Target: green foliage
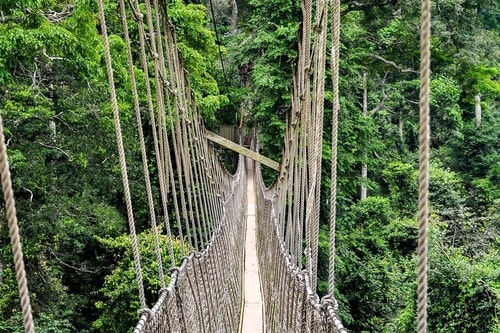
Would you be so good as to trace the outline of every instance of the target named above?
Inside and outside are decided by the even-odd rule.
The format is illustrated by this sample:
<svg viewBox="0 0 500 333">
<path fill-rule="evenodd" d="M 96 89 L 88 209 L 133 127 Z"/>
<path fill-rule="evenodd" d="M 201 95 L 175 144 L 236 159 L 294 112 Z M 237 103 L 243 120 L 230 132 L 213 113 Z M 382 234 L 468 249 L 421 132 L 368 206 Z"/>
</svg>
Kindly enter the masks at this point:
<svg viewBox="0 0 500 333">
<path fill-rule="evenodd" d="M 36 332 L 45 333 L 67 333 L 74 332 L 74 328 L 71 324 L 68 319 L 59 314 L 51 314 L 41 313 L 38 318 L 35 318 L 35 322 Z M 23 320 L 22 315 L 19 313 L 4 322 L 0 322 L 0 333 L 20 333 L 25 332 L 23 325 Z"/>
<path fill-rule="evenodd" d="M 481 128 L 476 128 L 475 120 L 471 120 L 466 123 L 460 137 L 453 138 L 447 146 L 449 150 L 445 159 L 446 164 L 452 169 L 462 174 L 467 183 L 474 178 L 492 177 L 494 181 L 496 176 L 500 157 L 499 149 L 500 135 L 498 129 L 500 125 L 499 119 L 500 109 L 496 106 L 484 112 L 482 124 Z M 457 159 L 455 156 L 461 156 Z"/>
<path fill-rule="evenodd" d="M 432 111 L 431 118 L 432 119 L 431 126 L 433 132 L 432 143 L 434 145 L 440 145 L 452 136 L 458 135 L 463 126 L 462 117 L 462 110 L 458 103 L 460 99 L 461 91 L 460 87 L 456 81 L 443 77 L 438 77 L 431 80 L 430 88 L 431 90 L 430 106 Z"/>
<path fill-rule="evenodd" d="M 388 194 L 391 199 L 392 208 L 398 211 L 404 216 L 413 216 L 416 211 L 417 205 L 417 193 L 418 185 L 417 180 L 418 172 L 416 168 L 410 164 L 398 162 L 391 162 L 384 170 L 382 175 L 385 182 L 387 184 Z"/>
<path fill-rule="evenodd" d="M 408 265 L 406 257 L 413 253 L 416 233 L 415 222 L 411 220 L 400 220 L 395 218 L 388 199 L 380 197 L 370 197 L 352 206 L 349 216 L 342 217 L 339 223 L 336 272 L 337 276 L 336 280 L 341 296 L 341 306 L 347 307 L 352 319 L 347 318 L 346 324 L 355 331 L 379 331 L 383 327 L 394 320 L 402 304 L 406 302 L 405 293 L 409 288 L 407 280 L 412 276 L 406 269 Z"/>
<path fill-rule="evenodd" d="M 178 39 L 178 46 L 181 51 L 185 67 L 189 71 L 190 83 L 195 93 L 196 99 L 202 115 L 207 123 L 215 123 L 215 112 L 229 102 L 227 96 L 220 94 L 218 84 L 214 77 L 219 54 L 214 32 L 207 28 L 209 22 L 206 13 L 206 9 L 203 5 L 191 4 L 184 5 L 182 1 L 175 0 L 169 9 L 169 17 L 175 25 Z"/>
<path fill-rule="evenodd" d="M 103 49 L 95 1 L 28 0 L 24 1 L 0 0 L 3 21 L 0 25 L 0 108 L 4 122 L 37 329 L 41 332 L 125 332 L 135 325 L 139 305 L 129 237 L 121 236 L 126 232 L 125 207 L 114 139 L 114 127 L 103 64 Z M 414 332 L 416 323 L 416 225 L 418 118 L 419 5 L 408 0 L 382 2 L 348 0 L 342 4 L 340 71 L 341 107 L 339 126 L 338 183 L 337 292 L 342 318 L 351 331 Z M 445 0 L 433 4 L 431 107 L 432 138 L 430 181 L 431 232 L 429 286 L 430 293 L 429 324 L 432 332 L 500 332 L 499 314 L 500 164 L 499 61 L 500 57 L 499 4 L 498 0 L 472 1 Z M 169 17 L 176 27 L 179 47 L 197 100 L 208 125 L 216 127 L 215 113 L 231 124 L 241 104 L 249 110 L 247 124 L 259 126 L 264 155 L 280 160 L 284 122 L 291 103 L 289 95 L 301 16 L 300 3 L 281 0 L 263 1 L 238 2 L 240 12 L 237 35 L 220 35 L 219 45 L 209 27 L 204 5 L 174 1 L 169 3 Z M 132 113 L 131 84 L 116 2 L 105 2 L 126 149 L 141 245 L 148 303 L 152 305 L 158 289 L 157 272 L 151 233 L 147 232 L 149 216 Z M 0 332 L 22 332 L 22 323 L 7 228 L 0 226 Z M 327 222 L 321 226 L 320 244 L 319 289 L 325 294 L 328 256 Z M 368 166 L 368 199 L 359 202 L 360 166 Z M 321 217 L 327 216 L 330 170 L 324 167 Z M 481 95 L 483 114 L 481 127 L 475 127 L 474 96 Z M 368 115 L 362 117 L 363 73 L 368 77 Z M 136 67 L 141 103 L 145 103 L 145 74 Z M 330 127 L 332 92 L 325 92 L 325 124 Z M 221 77 L 219 47 L 226 67 L 225 96 L 219 92 Z M 329 127 L 325 131 L 324 165 L 330 164 Z M 68 8 L 72 13 L 56 23 L 49 14 Z M 138 31 L 135 21 L 129 18 L 131 36 L 135 41 Z M 219 24 L 220 31 L 229 31 L 227 19 Z M 240 87 L 241 73 L 247 73 L 246 87 Z M 175 239 L 176 255 L 184 244 Z M 270 183 L 276 175 L 270 171 L 266 178 Z M 167 267 L 170 262 L 167 253 L 163 255 Z M 152 134 L 146 131 L 148 145 Z"/>
<path fill-rule="evenodd" d="M 500 291 L 498 283 L 500 279 L 500 270 L 498 266 L 499 252 L 489 253 L 479 261 L 473 260 L 463 255 L 460 249 L 440 247 L 438 246 L 431 252 L 430 259 L 429 287 L 430 291 L 429 298 L 429 329 L 435 332 L 469 332 L 473 331 L 492 332 L 498 332 L 499 318 L 495 315 L 499 309 Z"/>
<path fill-rule="evenodd" d="M 100 332 L 129 332 L 135 325 L 138 319 L 138 310 L 140 310 L 136 272 L 134 262 L 131 238 L 126 234 L 113 239 L 97 237 L 100 242 L 115 253 L 116 263 L 111 273 L 105 278 L 105 282 L 100 292 L 104 296 L 103 301 L 97 301 L 96 306 L 101 313 L 98 319 L 94 322 L 93 327 Z M 142 276 L 148 304 L 152 307 L 157 297 L 157 292 L 160 288 L 160 282 L 158 276 L 158 267 L 155 254 L 155 244 L 153 232 L 149 230 L 138 235 L 138 242 L 140 250 Z M 179 240 L 175 239 L 170 239 L 166 236 L 160 235 L 159 240 L 162 251 L 162 259 L 164 272 L 168 272 L 165 268 L 173 261 L 168 254 L 169 242 L 172 242 L 175 257 L 174 261 L 178 263 L 182 253 L 190 252 L 188 246 Z M 166 276 L 166 285 L 169 281 Z"/>
<path fill-rule="evenodd" d="M 498 97 L 500 94 L 500 83 L 497 79 L 500 71 L 494 67 L 486 67 L 480 65 L 472 68 L 467 72 L 466 77 L 472 89 L 472 93 L 478 93 L 493 97 Z"/>
</svg>

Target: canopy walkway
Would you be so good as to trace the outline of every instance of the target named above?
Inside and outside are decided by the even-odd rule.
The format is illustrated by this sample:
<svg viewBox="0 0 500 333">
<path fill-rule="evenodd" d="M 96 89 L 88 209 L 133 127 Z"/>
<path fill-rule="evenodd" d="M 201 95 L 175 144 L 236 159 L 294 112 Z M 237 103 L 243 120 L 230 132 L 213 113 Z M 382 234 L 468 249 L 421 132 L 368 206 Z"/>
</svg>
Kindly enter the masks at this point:
<svg viewBox="0 0 500 333">
<path fill-rule="evenodd" d="M 104 48 L 129 225 L 142 310 L 135 332 L 347 332 L 339 318 L 334 294 L 335 216 L 337 115 L 338 111 L 339 1 L 316 0 L 314 9 L 311 1 L 302 0 L 303 20 L 298 40 L 299 52 L 292 87 L 292 108 L 287 120 L 283 154 L 283 159 L 279 165 L 267 160 L 266 164 L 279 169 L 279 174 L 272 186 L 266 187 L 262 178 L 261 164 L 241 155 L 236 172 L 230 175 L 219 160 L 212 136 L 205 128 L 177 47 L 174 27 L 170 24 L 165 6 L 156 0 L 145 2 L 117 0 L 125 43 L 139 139 L 141 147 L 152 229 L 155 233 L 158 276 L 161 286 L 156 304 L 149 306 L 145 296 L 137 236 L 135 230 L 134 211 L 127 171 L 127 159 L 123 146 L 119 103 L 115 90 L 114 72 L 106 23 L 107 18 L 102 0 L 98 0 L 99 17 L 103 38 Z M 332 27 L 331 69 L 334 89 L 332 159 L 332 190 L 330 218 L 330 267 L 329 294 L 321 298 L 316 294 L 317 278 L 321 171 L 323 140 L 324 91 L 326 72 L 326 50 L 330 7 Z M 173 241 L 177 237 L 190 245 L 181 264 L 167 278 L 163 266 L 173 264 Z M 34 332 L 26 285 L 21 273 L 19 283 L 27 332 Z M 149 164 L 156 162 L 158 186 L 161 197 L 161 207 L 155 208 Z M 172 263 L 163 263 L 158 238 L 159 233 L 167 235 L 171 241 L 168 249 Z M 130 41 L 128 20 L 135 20 L 139 40 Z M 148 151 L 143 135 L 146 130 L 153 134 L 153 151 Z M 142 70 L 145 91 L 137 91 L 136 70 Z M 423 297 L 419 322 L 419 332 L 424 332 L 425 302 Z M 254 135 L 251 150 L 258 161 L 258 136 Z M 2 163 L 2 179 L 8 188 L 8 166 Z M 15 265 L 22 272 L 22 254 L 18 248 Z M 15 226 L 17 222 L 12 221 L 13 244 L 17 244 Z M 13 207 L 13 202 L 6 199 L 8 207 Z M 3 134 L 1 151 L 5 152 Z M 424 256 L 426 243 L 421 243 Z"/>
</svg>

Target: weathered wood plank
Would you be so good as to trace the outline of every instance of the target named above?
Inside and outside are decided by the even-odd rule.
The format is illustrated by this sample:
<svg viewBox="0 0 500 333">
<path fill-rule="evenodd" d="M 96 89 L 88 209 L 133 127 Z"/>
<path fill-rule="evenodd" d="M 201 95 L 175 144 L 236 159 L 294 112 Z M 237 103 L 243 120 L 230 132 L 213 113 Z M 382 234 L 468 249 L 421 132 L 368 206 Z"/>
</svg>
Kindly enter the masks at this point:
<svg viewBox="0 0 500 333">
<path fill-rule="evenodd" d="M 280 166 L 278 162 L 274 161 L 271 159 L 261 155 L 249 149 L 235 143 L 231 141 L 212 132 L 206 130 L 204 136 L 208 139 L 224 147 L 232 150 L 238 153 L 248 157 L 258 162 L 275 170 L 279 171 Z"/>
</svg>

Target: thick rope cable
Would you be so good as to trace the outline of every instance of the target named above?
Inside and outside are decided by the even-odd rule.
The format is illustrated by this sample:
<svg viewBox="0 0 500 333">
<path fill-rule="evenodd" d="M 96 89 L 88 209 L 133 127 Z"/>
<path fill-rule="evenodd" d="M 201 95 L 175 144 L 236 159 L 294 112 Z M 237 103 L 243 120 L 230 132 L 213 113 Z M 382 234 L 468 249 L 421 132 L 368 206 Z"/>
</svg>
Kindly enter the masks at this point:
<svg viewBox="0 0 500 333">
<path fill-rule="evenodd" d="M 161 37 L 156 38 L 157 34 L 160 34 L 159 19 L 153 26 L 153 17 L 150 2 L 145 1 L 147 23 L 150 33 L 149 44 L 153 59 L 154 69 L 155 88 L 157 101 L 158 117 L 158 135 L 161 148 L 159 149 L 158 160 L 162 162 L 163 169 L 159 166 L 159 170 L 163 170 L 162 176 L 169 180 L 173 181 L 174 177 L 174 173 L 170 156 L 170 147 L 169 140 L 166 128 L 165 113 L 165 105 L 167 105 L 168 114 L 171 115 L 169 85 L 164 76 L 166 70 Z M 175 213 L 180 239 L 184 240 L 181 219 L 181 214 L 179 214 L 179 206 L 176 186 L 171 186 Z M 166 205 L 167 201 L 166 194 L 162 198 L 164 214 L 168 222 L 168 211 Z M 150 110 L 153 129 L 154 139 L 156 141 L 154 121 L 155 116 L 152 110 L 152 105 L 150 105 Z M 140 36 L 142 41 L 144 40 L 144 27 L 140 24 L 141 32 Z M 183 245 L 181 252 L 183 256 L 187 255 L 186 250 Z M 156 15 L 160 14 L 156 3 L 155 7 Z M 147 72 L 147 64 L 143 63 L 144 72 Z M 139 3 L 135 0 L 135 7 L 139 9 Z M 164 180 L 165 186 L 168 186 L 168 182 Z M 164 101 L 164 96 L 166 96 L 167 102 Z M 160 185 L 162 182 L 162 177 L 160 177 Z M 142 49 L 143 43 L 140 44 Z M 168 188 L 164 191 L 168 192 Z"/>
<path fill-rule="evenodd" d="M 302 46 L 303 68 L 304 72 L 303 79 L 303 86 L 301 90 L 303 101 L 301 111 L 302 120 L 305 128 L 305 137 L 306 147 L 308 147 L 311 143 L 312 134 L 314 130 L 311 112 L 310 77 L 311 66 L 310 61 L 310 54 L 312 10 L 312 4 L 310 0 L 305 0 L 302 5 L 303 19 L 302 39 L 303 38 Z M 305 152 L 308 165 L 311 161 L 312 166 L 304 170 L 308 171 L 308 178 L 306 194 L 304 198 L 306 209 L 305 219 L 306 261 L 306 267 L 312 271 L 311 247 L 312 235 L 312 224 L 310 220 L 310 215 L 306 213 L 312 211 L 309 207 L 312 196 L 311 189 L 313 180 L 312 173 L 314 169 L 315 159 L 309 159 L 309 151 L 307 148 Z"/>
<path fill-rule="evenodd" d="M 166 128 L 167 121 L 165 117 L 166 112 L 171 120 L 172 110 L 172 100 L 170 92 L 164 81 L 166 103 L 162 104 L 161 112 L 158 112 L 159 119 L 161 119 L 163 134 L 164 146 L 163 144 L 164 151 L 166 170 L 168 176 L 171 181 L 174 182 L 174 172 L 171 157 L 170 159 L 171 151 L 168 135 Z M 170 57 L 172 52 L 171 48 L 174 43 L 170 36 L 170 27 L 164 22 L 163 32 L 165 40 L 165 52 L 168 57 L 168 72 L 170 73 L 171 81 L 175 80 L 172 74 L 171 74 L 174 69 L 171 65 L 171 61 Z M 178 235 L 181 240 L 184 240 L 181 219 L 181 215 L 179 207 L 179 199 L 177 193 L 177 188 L 173 183 L 171 187 L 175 214 L 179 234 Z M 160 74 L 158 68 L 155 69 L 155 79 L 161 77 L 161 73 L 165 73 L 167 70 L 163 56 L 160 59 L 162 66 Z M 157 89 L 157 96 L 162 96 L 163 94 L 162 90 Z M 183 246 L 182 255 L 185 256 L 186 252 Z M 162 106 L 166 105 L 166 111 Z M 171 88 L 175 90 L 175 86 Z M 161 102 L 163 99 L 159 99 Z"/>
<path fill-rule="evenodd" d="M 173 101 L 174 105 L 172 108 L 167 102 L 169 113 L 169 117 L 172 134 L 173 150 L 176 163 L 176 169 L 178 177 L 181 214 L 182 219 L 184 223 L 186 234 L 186 239 L 192 246 L 193 244 L 190 222 L 189 224 L 188 212 L 187 195 L 185 189 L 185 173 L 189 171 L 184 168 L 183 151 L 183 137 L 180 123 L 182 115 L 182 109 L 185 109 L 185 104 L 182 92 L 184 92 L 183 84 L 182 67 L 179 63 L 177 48 L 174 46 L 167 51 L 169 57 L 168 62 L 171 79 L 175 91 Z M 175 40 L 172 41 L 166 45 L 176 45 Z"/>
<path fill-rule="evenodd" d="M 26 333 L 34 333 L 35 331 L 29 293 L 25 267 L 18 223 L 16 211 L 15 202 L 12 186 L 11 177 L 7 153 L 7 148 L 5 140 L 2 116 L 0 116 L 0 171 L 6 211 L 13 255 L 19 294 L 22 309 L 24 329 Z"/>
<path fill-rule="evenodd" d="M 200 244 L 198 240 L 201 228 L 197 228 L 196 222 L 198 221 L 198 214 L 194 213 L 198 210 L 193 208 L 193 188 L 192 188 L 194 168 L 190 158 L 189 149 L 188 132 L 191 132 L 192 128 L 187 126 L 186 123 L 188 121 L 186 112 L 183 113 L 184 118 L 181 118 L 183 129 L 183 143 L 184 147 L 182 151 L 184 156 L 183 161 L 183 166 L 186 171 L 184 174 L 187 191 L 188 206 L 189 220 L 192 221 L 192 228 L 194 236 L 194 247 L 197 252 Z M 158 1 L 154 0 L 153 3 L 153 8 L 155 13 L 154 18 L 154 28 L 157 34 L 161 34 L 161 26 L 160 9 L 158 5 Z M 156 49 L 159 55 L 161 67 L 164 70 L 165 59 L 163 49 L 162 37 L 160 37 L 156 39 L 157 43 Z M 148 17 L 150 15 L 151 9 L 148 1 L 146 1 L 148 13 Z M 177 70 L 183 70 L 182 68 Z"/>
<path fill-rule="evenodd" d="M 188 136 L 186 140 L 189 145 L 187 149 L 189 150 L 190 163 L 191 169 L 189 181 L 189 185 L 194 206 L 194 212 L 191 212 L 191 218 L 193 219 L 193 223 L 196 225 L 195 229 L 200 242 L 197 246 L 205 246 L 208 242 L 208 235 L 206 231 L 206 225 L 202 222 L 203 196 L 200 184 L 201 177 L 200 172 L 199 157 L 201 154 L 197 143 L 201 140 L 197 135 L 194 122 L 197 119 L 202 119 L 200 115 L 196 113 L 197 109 L 193 94 L 189 91 L 188 94 L 187 103 L 193 108 L 192 115 L 185 115 L 190 119 L 185 119 Z M 186 84 L 187 88 L 191 86 L 189 80 Z"/>
<path fill-rule="evenodd" d="M 104 49 L 104 56 L 105 60 L 113 112 L 119 157 L 120 166 L 127 210 L 128 221 L 132 243 L 136 277 L 137 279 L 140 303 L 142 308 L 146 308 L 146 302 L 145 298 L 140 257 L 135 226 L 132 204 L 127 171 L 126 161 L 120 122 L 118 103 L 115 88 L 113 71 L 105 16 L 103 5 L 103 0 L 98 0 L 98 10 L 102 33 Z"/>
<path fill-rule="evenodd" d="M 164 223 L 168 238 L 169 252 L 172 268 L 175 263 L 175 259 L 173 247 L 173 240 L 167 206 L 168 178 L 168 172 L 165 170 L 167 162 L 166 158 L 162 152 L 161 148 L 163 140 L 162 136 L 164 124 L 160 120 L 161 111 L 163 108 L 163 95 L 157 94 L 158 113 L 159 115 L 158 127 L 156 126 L 155 113 L 155 108 L 153 104 L 153 100 L 148 66 L 145 45 L 145 32 L 143 20 L 143 16 L 139 11 L 139 4 L 135 0 L 131 5 L 132 9 L 135 14 L 137 24 L 139 32 L 139 51 L 140 61 L 145 78 L 146 94 L 148 104 L 149 116 L 153 137 L 153 143 L 156 159 L 158 171 L 158 176 L 162 206 L 164 213 Z M 157 87 L 162 85 L 154 74 Z"/>
<path fill-rule="evenodd" d="M 203 222 L 203 231 L 205 235 L 205 241 L 208 242 L 212 229 L 210 222 L 210 218 L 212 210 L 212 205 L 210 204 L 209 193 L 206 174 L 203 172 L 204 164 L 206 160 L 203 147 L 203 142 L 198 123 L 194 123 L 194 140 L 196 145 L 199 152 L 196 171 L 196 179 L 199 186 L 200 192 L 199 196 L 200 200 L 200 205 L 202 212 L 201 218 Z"/>
<path fill-rule="evenodd" d="M 316 173 L 315 178 L 316 186 L 315 190 L 314 209 L 312 250 L 313 267 L 311 279 L 312 284 L 311 288 L 315 292 L 317 284 L 317 265 L 318 261 L 320 210 L 322 157 L 323 135 L 324 95 L 324 87 L 326 71 L 325 66 L 327 30 L 327 24 L 328 10 L 327 1 L 323 0 L 317 2 L 317 8 L 315 29 L 317 34 L 316 65 L 314 70 L 315 76 L 316 96 L 315 94 L 314 111 L 316 113 L 315 132 L 315 143 Z"/>
<path fill-rule="evenodd" d="M 428 245 L 427 235 L 429 210 L 428 206 L 429 186 L 429 158 L 430 136 L 430 112 L 429 107 L 430 85 L 430 47 L 431 25 L 431 0 L 422 0 L 421 15 L 421 39 L 420 78 L 421 82 L 420 89 L 420 101 L 419 106 L 420 110 L 419 139 L 419 196 L 418 201 L 419 209 L 418 218 L 419 222 L 418 245 L 418 262 L 417 291 L 418 295 L 417 314 L 417 333 L 427 333 L 427 267 Z"/>
<path fill-rule="evenodd" d="M 328 292 L 333 298 L 335 287 L 335 255 L 336 221 L 337 178 L 337 163 L 338 129 L 338 117 L 340 108 L 339 97 L 339 58 L 340 20 L 340 0 L 330 0 L 330 5 L 332 9 L 331 27 L 332 35 L 331 58 L 332 85 L 333 93 L 331 148 L 331 178 L 329 224 L 330 228 L 329 235 L 329 267 Z"/>
<path fill-rule="evenodd" d="M 165 288 L 165 282 L 159 237 L 153 198 L 152 191 L 146 147 L 142 125 L 139 97 L 132 55 L 131 44 L 129 34 L 128 24 L 124 1 L 123 0 L 119 0 L 119 5 L 121 13 L 123 30 L 127 53 L 128 69 L 130 77 L 132 92 L 134 103 L 134 108 L 141 151 L 141 155 L 143 167 L 144 178 L 146 187 L 147 199 L 155 245 L 155 251 L 158 268 L 158 273 L 161 287 Z M 171 254 L 173 260 L 173 250 Z"/>
</svg>

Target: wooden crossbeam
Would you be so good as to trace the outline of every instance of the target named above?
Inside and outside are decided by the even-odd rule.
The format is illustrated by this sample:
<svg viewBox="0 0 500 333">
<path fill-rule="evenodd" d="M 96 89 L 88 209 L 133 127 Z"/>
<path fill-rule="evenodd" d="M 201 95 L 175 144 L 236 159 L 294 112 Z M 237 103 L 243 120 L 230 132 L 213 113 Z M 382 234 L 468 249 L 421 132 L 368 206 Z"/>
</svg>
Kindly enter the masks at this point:
<svg viewBox="0 0 500 333">
<path fill-rule="evenodd" d="M 250 158 L 258 162 L 275 170 L 279 171 L 279 163 L 271 159 L 261 155 L 251 150 L 233 142 L 212 132 L 205 130 L 204 136 L 209 140 L 238 153 Z"/>
</svg>

